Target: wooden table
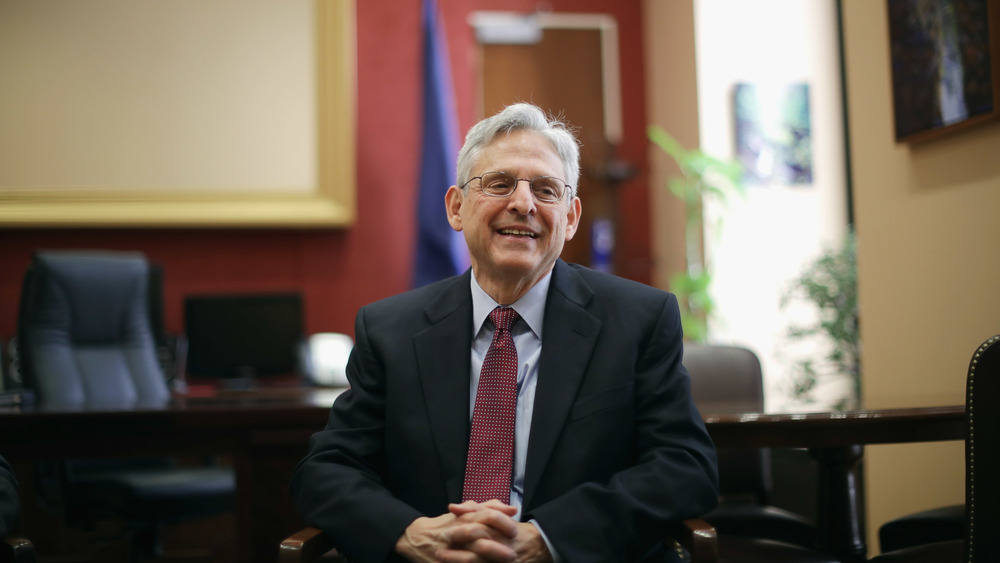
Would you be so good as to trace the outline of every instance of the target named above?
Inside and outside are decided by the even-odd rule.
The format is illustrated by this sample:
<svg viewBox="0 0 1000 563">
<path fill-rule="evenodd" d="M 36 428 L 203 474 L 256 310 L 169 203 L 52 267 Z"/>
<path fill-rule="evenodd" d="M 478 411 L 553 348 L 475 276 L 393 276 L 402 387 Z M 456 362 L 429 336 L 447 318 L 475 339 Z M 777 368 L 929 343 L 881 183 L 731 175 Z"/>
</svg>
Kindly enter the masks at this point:
<svg viewBox="0 0 1000 563">
<path fill-rule="evenodd" d="M 867 561 L 867 549 L 862 488 L 860 484 L 860 465 L 864 445 L 955 440 L 964 440 L 966 433 L 965 406 L 949 406 L 903 409 L 862 410 L 797 414 L 771 414 L 751 413 L 718 415 L 704 414 L 706 425 L 718 448 L 735 446 L 808 448 L 819 462 L 817 516 L 818 542 L 821 549 L 836 556 L 846 563 Z"/>
<path fill-rule="evenodd" d="M 223 456 L 233 459 L 236 481 L 237 562 L 274 562 L 280 541 L 305 525 L 294 509 L 287 493 L 288 482 L 295 464 L 305 456 L 309 436 L 326 425 L 330 406 L 339 391 L 301 388 L 281 388 L 258 391 L 221 392 L 208 397 L 178 397 L 162 405 L 43 406 L 0 409 L 0 451 L 11 462 L 80 457 L 115 457 L 136 455 Z"/>
<path fill-rule="evenodd" d="M 157 454 L 231 456 L 234 461 L 237 486 L 238 561 L 274 562 L 280 541 L 303 526 L 286 492 L 293 465 L 305 455 L 309 436 L 326 425 L 330 406 L 340 390 L 320 390 L 305 388 L 282 388 L 262 390 L 221 392 L 207 397 L 178 397 L 164 405 L 112 405 L 81 407 L 33 407 L 0 409 L 0 452 L 11 461 L 67 458 Z M 890 410 L 863 410 L 840 413 L 703 415 L 716 446 L 808 447 L 820 461 L 819 529 L 824 531 L 820 540 L 823 548 L 849 562 L 864 561 L 866 546 L 857 467 L 865 444 L 876 444 L 964 439 L 964 406 Z"/>
</svg>

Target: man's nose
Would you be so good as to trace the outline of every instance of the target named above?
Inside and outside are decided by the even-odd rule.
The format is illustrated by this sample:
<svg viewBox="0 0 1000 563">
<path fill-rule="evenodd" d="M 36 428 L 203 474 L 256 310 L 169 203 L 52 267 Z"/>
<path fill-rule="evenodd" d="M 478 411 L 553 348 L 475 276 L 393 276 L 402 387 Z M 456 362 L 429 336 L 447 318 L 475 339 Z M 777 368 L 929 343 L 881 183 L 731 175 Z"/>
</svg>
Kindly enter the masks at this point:
<svg viewBox="0 0 1000 563">
<path fill-rule="evenodd" d="M 530 188 L 530 181 L 518 178 L 513 193 L 509 196 L 508 203 L 508 208 L 513 211 L 523 214 L 527 214 L 534 213 L 537 202 L 535 200 Z"/>
</svg>

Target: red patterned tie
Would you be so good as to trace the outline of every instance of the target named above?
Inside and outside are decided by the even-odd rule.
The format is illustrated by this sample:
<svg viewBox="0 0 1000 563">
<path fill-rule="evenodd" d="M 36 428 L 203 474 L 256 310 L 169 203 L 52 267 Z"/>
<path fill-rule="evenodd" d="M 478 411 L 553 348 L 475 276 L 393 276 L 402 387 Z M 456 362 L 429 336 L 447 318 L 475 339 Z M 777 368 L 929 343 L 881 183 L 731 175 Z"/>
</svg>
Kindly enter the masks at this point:
<svg viewBox="0 0 1000 563">
<path fill-rule="evenodd" d="M 518 367 L 517 352 L 509 329 L 519 316 L 511 307 L 497 307 L 488 315 L 496 328 L 493 338 L 482 365 L 474 409 L 462 499 L 483 502 L 494 498 L 509 504 L 513 457 L 516 396 L 516 384 Z"/>
</svg>

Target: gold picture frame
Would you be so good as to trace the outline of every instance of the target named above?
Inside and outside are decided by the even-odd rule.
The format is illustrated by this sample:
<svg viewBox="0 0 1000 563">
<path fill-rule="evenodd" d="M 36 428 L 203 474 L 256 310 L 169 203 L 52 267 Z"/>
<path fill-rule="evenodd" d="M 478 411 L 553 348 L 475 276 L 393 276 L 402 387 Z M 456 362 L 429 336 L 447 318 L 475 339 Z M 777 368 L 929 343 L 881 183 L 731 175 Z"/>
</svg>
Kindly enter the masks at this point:
<svg viewBox="0 0 1000 563">
<path fill-rule="evenodd" d="M 105 188 L 84 186 L 52 187 L 0 186 L 0 228 L 81 227 L 251 227 L 319 228 L 344 227 L 353 224 L 356 214 L 355 191 L 356 177 L 355 144 L 356 115 L 355 106 L 355 0 L 314 0 L 316 51 L 316 182 L 306 192 L 286 190 L 171 190 L 170 186 L 153 189 Z"/>
</svg>

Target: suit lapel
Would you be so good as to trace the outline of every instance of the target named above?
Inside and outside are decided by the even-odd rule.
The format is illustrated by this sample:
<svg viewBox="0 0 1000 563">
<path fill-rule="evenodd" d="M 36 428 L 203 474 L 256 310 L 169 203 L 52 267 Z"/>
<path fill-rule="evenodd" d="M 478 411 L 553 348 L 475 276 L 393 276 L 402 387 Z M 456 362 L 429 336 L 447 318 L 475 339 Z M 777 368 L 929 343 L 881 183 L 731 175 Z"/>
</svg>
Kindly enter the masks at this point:
<svg viewBox="0 0 1000 563">
<path fill-rule="evenodd" d="M 470 272 L 455 279 L 455 284 L 445 288 L 437 299 L 430 302 L 424 310 L 429 327 L 413 336 L 413 344 L 417 360 L 417 366 L 434 441 L 434 446 L 440 461 L 450 502 L 460 499 L 469 428 L 469 403 L 472 326 L 472 307 L 470 287 Z"/>
<path fill-rule="evenodd" d="M 590 359 L 590 354 L 600 333 L 601 321 L 589 313 L 586 308 L 593 296 L 592 289 L 567 265 L 559 259 L 555 266 L 546 305 L 539 371 L 533 411 L 526 464 L 524 505 L 530 508 L 532 498 L 567 418 Z"/>
</svg>

